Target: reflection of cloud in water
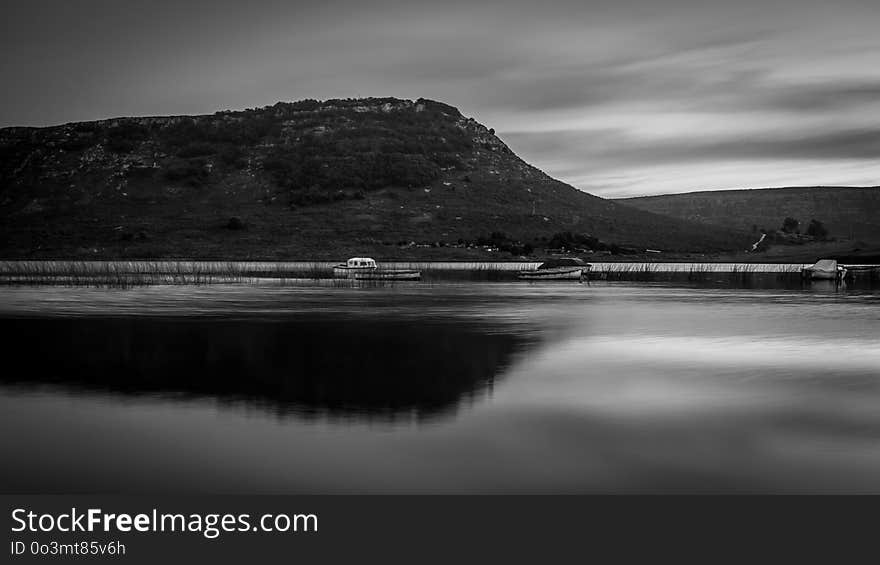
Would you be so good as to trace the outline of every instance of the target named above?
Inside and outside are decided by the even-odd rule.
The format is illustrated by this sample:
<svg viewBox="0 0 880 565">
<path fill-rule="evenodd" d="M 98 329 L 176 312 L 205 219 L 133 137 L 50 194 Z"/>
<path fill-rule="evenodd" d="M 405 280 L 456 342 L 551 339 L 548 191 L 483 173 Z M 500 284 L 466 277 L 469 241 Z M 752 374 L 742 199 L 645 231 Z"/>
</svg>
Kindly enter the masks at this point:
<svg viewBox="0 0 880 565">
<path fill-rule="evenodd" d="M 28 364 L 0 375 L 0 448 L 11 456 L 0 481 L 21 492 L 57 491 L 330 493 L 335 492 L 880 492 L 880 360 L 876 295 L 695 289 L 636 285 L 545 285 L 485 284 L 360 290 L 216 288 L 109 290 L 11 289 L 0 298 L 10 357 Z M 411 425 L 422 418 L 453 414 L 429 425 Z M 474 399 L 473 409 L 455 410 Z"/>
<path fill-rule="evenodd" d="M 569 338 L 532 351 L 527 359 L 513 367 L 509 373 L 514 382 L 499 394 L 533 403 L 537 400 L 563 406 L 577 405 L 603 412 L 633 413 L 675 410 L 702 410 L 743 405 L 752 408 L 781 401 L 793 402 L 808 394 L 821 394 L 827 403 L 836 396 L 847 396 L 847 402 L 859 401 L 857 397 L 850 398 L 856 390 L 880 396 L 880 347 L 875 340 L 837 340 L 731 337 L 726 338 L 665 336 L 616 335 Z"/>
<path fill-rule="evenodd" d="M 725 338 L 685 337 L 670 336 L 656 337 L 618 335 L 592 338 L 585 341 L 574 341 L 553 349 L 556 357 L 574 362 L 586 360 L 596 362 L 624 358 L 634 363 L 639 362 L 674 366 L 680 365 L 698 369 L 710 367 L 715 370 L 780 369 L 792 372 L 831 368 L 836 372 L 876 370 L 880 365 L 880 346 L 876 340 L 829 340 L 811 339 L 801 336 L 796 339 L 785 338 L 734 336 Z"/>
<path fill-rule="evenodd" d="M 880 348 L 875 340 L 754 338 L 733 335 L 729 338 L 627 335 L 588 337 L 580 336 L 545 345 L 508 371 L 506 386 L 498 390 L 494 404 L 508 407 L 504 414 L 522 444 L 507 444 L 505 457 L 515 458 L 525 444 L 545 446 L 548 452 L 567 454 L 554 462 L 557 481 L 551 490 L 614 492 L 880 492 L 880 411 Z"/>
</svg>

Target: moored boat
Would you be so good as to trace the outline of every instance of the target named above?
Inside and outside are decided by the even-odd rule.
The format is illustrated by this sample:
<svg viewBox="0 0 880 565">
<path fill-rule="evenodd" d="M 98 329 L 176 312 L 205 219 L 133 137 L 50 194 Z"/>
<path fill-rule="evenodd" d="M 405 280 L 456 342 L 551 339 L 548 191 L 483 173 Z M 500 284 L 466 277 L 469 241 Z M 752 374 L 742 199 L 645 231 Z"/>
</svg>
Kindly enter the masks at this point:
<svg viewBox="0 0 880 565">
<path fill-rule="evenodd" d="M 358 280 L 376 280 L 391 281 L 395 280 L 404 281 L 420 280 L 421 276 L 421 272 L 417 270 L 405 269 L 384 269 L 380 268 L 374 259 L 365 257 L 355 257 L 348 259 L 345 263 L 334 266 L 333 271 L 334 277 L 339 278 L 348 278 Z"/>
<path fill-rule="evenodd" d="M 378 280 L 411 281 L 420 280 L 422 274 L 417 270 L 392 270 L 379 269 L 369 272 L 356 272 L 351 278 L 358 280 Z"/>
<path fill-rule="evenodd" d="M 814 280 L 842 280 L 846 275 L 847 269 L 837 264 L 837 260 L 829 259 L 821 259 L 813 265 L 802 268 L 802 276 L 807 279 Z"/>
<path fill-rule="evenodd" d="M 534 270 L 527 270 L 519 271 L 518 276 L 519 280 L 581 280 L 586 277 L 591 267 L 591 265 L 578 258 L 559 258 L 548 260 L 541 264 Z"/>
</svg>

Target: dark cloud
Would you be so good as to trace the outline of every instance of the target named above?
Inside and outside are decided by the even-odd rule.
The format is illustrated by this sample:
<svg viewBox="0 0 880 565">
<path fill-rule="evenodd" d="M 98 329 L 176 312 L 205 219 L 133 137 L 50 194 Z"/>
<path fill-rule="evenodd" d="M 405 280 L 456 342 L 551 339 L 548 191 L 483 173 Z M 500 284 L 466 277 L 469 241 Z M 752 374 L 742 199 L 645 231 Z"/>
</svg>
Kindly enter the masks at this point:
<svg viewBox="0 0 880 565">
<path fill-rule="evenodd" d="M 831 112 L 877 104 L 880 100 L 880 80 L 856 82 L 843 82 L 835 84 L 808 84 L 792 85 L 775 89 L 766 94 L 763 99 L 763 107 L 782 111 L 811 113 L 820 112 Z"/>
<path fill-rule="evenodd" d="M 685 140 L 659 145 L 633 145 L 630 154 L 641 159 L 651 158 L 655 160 L 684 162 L 696 160 L 708 161 L 723 160 L 876 160 L 880 152 L 880 129 L 860 129 L 832 132 L 806 133 L 800 135 L 788 133 L 780 133 L 703 142 L 692 140 Z"/>
<path fill-rule="evenodd" d="M 749 136 L 721 137 L 700 136 L 649 140 L 638 139 L 621 130 L 561 131 L 534 133 L 513 133 L 503 135 L 513 148 L 522 147 L 525 151 L 535 153 L 549 160 L 554 158 L 587 166 L 623 166 L 633 163 L 641 165 L 731 161 L 814 160 L 828 161 L 839 160 L 859 160 L 876 161 L 880 153 L 880 127 L 869 129 L 859 129 L 812 133 L 805 132 L 799 133 L 780 132 Z"/>
<path fill-rule="evenodd" d="M 126 0 L 36 1 L 13 3 L 4 13 L 0 66 L 0 125 L 40 125 L 124 115 L 201 113 L 269 104 L 282 100 L 360 96 L 426 97 L 449 102 L 503 134 L 520 156 L 558 177 L 602 194 L 604 187 L 642 186 L 645 166 L 666 165 L 682 191 L 720 181 L 705 164 L 741 161 L 743 176 L 762 174 L 777 160 L 798 160 L 812 169 L 840 170 L 839 182 L 880 174 L 880 169 L 860 169 L 853 177 L 841 162 L 869 162 L 877 152 L 880 40 L 875 30 L 880 7 L 876 0 L 743 0 L 735 2 L 706 2 L 702 0 L 506 0 L 430 2 L 423 0 L 325 0 L 319 3 L 290 0 L 212 0 L 135 2 Z M 812 178 L 786 180 L 813 184 Z"/>
<path fill-rule="evenodd" d="M 876 160 L 880 153 L 880 128 L 796 134 L 784 132 L 765 134 L 760 136 L 726 139 L 702 143 L 690 140 L 675 143 L 643 147 L 637 153 L 645 154 L 656 153 L 658 159 L 671 158 L 681 161 L 697 159 L 708 160 L 739 159 L 758 160 L 792 159 L 799 160 Z"/>
<path fill-rule="evenodd" d="M 570 69 L 547 73 L 533 73 L 532 78 L 500 79 L 494 102 L 511 110 L 523 112 L 551 109 L 591 109 L 604 104 L 617 105 L 624 103 L 654 103 L 668 109 L 681 109 L 730 113 L 769 112 L 802 113 L 811 115 L 863 108 L 880 104 L 880 79 L 859 81 L 845 80 L 831 84 L 811 82 L 778 83 L 772 80 L 766 70 L 718 70 L 709 76 L 696 75 L 687 69 L 666 71 L 663 75 L 606 66 L 575 71 Z"/>
</svg>

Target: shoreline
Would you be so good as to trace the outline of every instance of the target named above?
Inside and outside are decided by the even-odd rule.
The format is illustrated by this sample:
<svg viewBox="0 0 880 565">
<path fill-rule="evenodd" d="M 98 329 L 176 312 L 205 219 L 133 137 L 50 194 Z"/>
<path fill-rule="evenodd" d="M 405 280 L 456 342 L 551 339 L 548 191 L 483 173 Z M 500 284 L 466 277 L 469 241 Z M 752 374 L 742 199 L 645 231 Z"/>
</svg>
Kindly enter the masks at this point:
<svg viewBox="0 0 880 565">
<path fill-rule="evenodd" d="M 31 285 L 54 284 L 81 286 L 111 286 L 122 287 L 156 285 L 189 285 L 258 283 L 262 281 L 340 281 L 334 276 L 333 267 L 342 261 L 193 261 L 177 260 L 155 261 L 70 261 L 0 261 L 0 285 Z M 811 263 L 673 262 L 602 262 L 592 261 L 585 280 L 604 281 L 747 284 L 761 280 L 773 280 L 794 283 L 801 280 L 803 268 Z M 379 261 L 380 267 L 390 269 L 419 270 L 423 281 L 501 282 L 518 280 L 518 272 L 536 270 L 542 261 L 393 261 Z M 873 283 L 880 280 L 880 265 L 861 264 L 850 270 L 848 280 Z"/>
<path fill-rule="evenodd" d="M 757 264 L 815 263 L 818 259 L 833 258 L 842 263 L 859 264 L 880 264 L 880 247 L 863 242 L 837 241 L 818 244 L 774 246 L 760 252 L 732 251 L 668 251 L 607 254 L 599 252 L 589 253 L 547 251 L 518 256 L 505 252 L 480 248 L 427 247 L 411 249 L 398 248 L 394 250 L 370 245 L 365 245 L 351 248 L 331 246 L 324 250 L 304 249 L 297 251 L 278 249 L 272 251 L 268 248 L 259 253 L 241 253 L 231 249 L 222 255 L 210 253 L 176 253 L 172 251 L 145 255 L 108 253 L 106 249 L 98 248 L 80 253 L 64 253 L 60 248 L 54 253 L 48 250 L 20 254 L 10 249 L 0 252 L 0 262 L 48 261 L 81 262 L 191 262 L 224 263 L 228 262 L 273 263 L 340 263 L 353 256 L 368 256 L 382 263 L 411 264 L 446 263 L 537 263 L 556 256 L 571 256 L 595 263 L 687 263 L 707 264 L 722 263 Z"/>
<path fill-rule="evenodd" d="M 318 271 L 332 272 L 333 266 L 344 263 L 344 259 L 333 261 L 255 261 L 178 259 L 158 260 L 63 260 L 0 260 L 0 274 L 7 274 L 45 271 L 54 273 L 71 272 L 98 272 L 104 270 L 127 274 L 153 273 L 158 274 L 197 273 L 227 274 L 232 271 L 239 273 L 308 273 Z M 584 259 L 593 266 L 593 271 L 607 271 L 637 268 L 660 272 L 691 272 L 696 269 L 711 272 L 738 272 L 769 273 L 790 272 L 810 264 L 801 262 L 687 261 L 599 261 Z M 431 271 L 489 271 L 512 272 L 537 268 L 544 260 L 500 261 L 436 261 L 384 260 L 379 262 L 384 269 L 413 269 Z"/>
</svg>

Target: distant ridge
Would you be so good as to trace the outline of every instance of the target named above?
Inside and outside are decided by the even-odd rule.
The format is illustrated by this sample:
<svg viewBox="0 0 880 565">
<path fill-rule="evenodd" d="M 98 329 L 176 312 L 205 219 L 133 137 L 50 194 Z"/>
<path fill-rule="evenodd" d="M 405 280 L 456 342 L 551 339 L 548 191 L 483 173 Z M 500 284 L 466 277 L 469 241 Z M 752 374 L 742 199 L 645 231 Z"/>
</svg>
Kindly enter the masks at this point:
<svg viewBox="0 0 880 565">
<path fill-rule="evenodd" d="M 445 249 L 497 232 L 536 246 L 557 232 L 585 233 L 606 243 L 633 248 L 707 252 L 743 249 L 751 235 L 661 216 L 590 195 L 554 179 L 521 160 L 491 130 L 446 104 L 425 99 L 372 98 L 278 103 L 269 107 L 196 116 L 119 118 L 42 128 L 0 128 L 0 258 L 105 258 L 320 259 L 370 253 L 382 258 L 412 256 L 418 246 L 402 247 L 406 243 Z"/>
<path fill-rule="evenodd" d="M 799 220 L 804 230 L 812 219 L 820 220 L 829 231 L 829 237 L 876 242 L 880 241 L 880 187 L 818 187 L 794 187 L 708 191 L 619 199 L 615 201 L 642 210 L 686 220 L 700 222 L 736 230 L 778 230 L 787 216 Z"/>
</svg>

